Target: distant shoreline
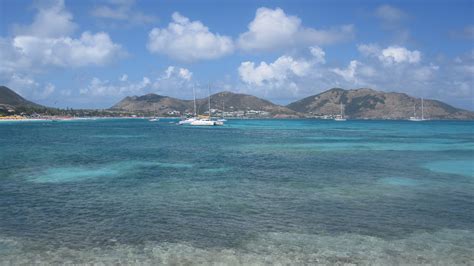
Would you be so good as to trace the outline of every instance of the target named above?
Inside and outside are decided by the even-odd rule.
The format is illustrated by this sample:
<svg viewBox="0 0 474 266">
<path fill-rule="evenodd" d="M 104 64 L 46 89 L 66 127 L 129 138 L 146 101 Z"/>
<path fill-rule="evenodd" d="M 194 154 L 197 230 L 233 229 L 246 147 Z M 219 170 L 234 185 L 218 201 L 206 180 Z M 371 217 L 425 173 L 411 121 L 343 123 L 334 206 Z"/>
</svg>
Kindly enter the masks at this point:
<svg viewBox="0 0 474 266">
<path fill-rule="evenodd" d="M 104 120 L 111 119 L 109 120 L 122 119 L 136 119 L 146 120 L 152 117 L 77 117 L 73 118 L 57 117 L 52 117 L 50 118 L 0 118 L 0 122 L 52 122 L 75 121 Z M 242 118 L 244 117 L 226 117 L 226 119 L 231 120 L 303 120 L 326 121 L 333 121 L 333 119 L 309 118 L 280 118 L 262 117 L 258 118 L 250 117 Z M 373 118 L 359 118 L 355 119 L 347 119 L 347 121 L 403 121 L 414 122 L 407 119 L 395 119 Z M 474 120 L 458 119 L 429 119 L 419 122 L 440 121 L 474 121 Z M 181 119 L 181 117 L 156 117 L 162 119 L 176 120 Z"/>
</svg>

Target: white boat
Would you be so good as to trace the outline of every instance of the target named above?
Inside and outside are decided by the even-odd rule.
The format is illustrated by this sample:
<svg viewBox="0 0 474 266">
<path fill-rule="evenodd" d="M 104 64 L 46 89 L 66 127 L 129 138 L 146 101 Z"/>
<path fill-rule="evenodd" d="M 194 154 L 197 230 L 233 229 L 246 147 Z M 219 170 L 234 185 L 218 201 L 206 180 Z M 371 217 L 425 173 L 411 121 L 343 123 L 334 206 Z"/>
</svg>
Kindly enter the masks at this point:
<svg viewBox="0 0 474 266">
<path fill-rule="evenodd" d="M 190 125 L 195 126 L 215 126 L 217 125 L 217 121 L 215 121 L 208 119 L 198 119 L 190 123 Z"/>
<path fill-rule="evenodd" d="M 159 121 L 159 118 L 157 117 L 156 106 L 155 109 L 155 113 L 154 111 L 155 115 L 155 116 L 150 118 L 149 121 L 151 122 L 155 122 Z"/>
<path fill-rule="evenodd" d="M 420 121 L 425 121 L 426 119 L 424 117 L 424 101 L 422 97 L 421 99 L 421 117 L 418 117 L 416 114 L 416 103 L 414 106 L 414 116 L 409 118 L 409 121 L 419 122 Z"/>
<path fill-rule="evenodd" d="M 221 126 L 225 124 L 223 123 L 225 122 L 221 121 L 212 120 L 211 113 L 211 101 L 210 96 L 211 98 L 210 91 L 210 84 L 208 88 L 209 89 L 208 106 L 208 116 L 202 118 L 198 118 L 190 123 L 191 126 Z"/>
<path fill-rule="evenodd" d="M 198 118 L 194 117 L 190 117 L 192 118 L 189 118 L 182 120 L 178 122 L 178 125 L 188 125 L 192 123 L 193 122 L 198 120 Z"/>
<path fill-rule="evenodd" d="M 344 117 L 343 106 L 341 101 L 340 106 L 340 111 L 341 111 L 340 115 L 336 115 L 336 118 L 335 116 L 334 121 L 346 121 L 346 118 Z"/>
<path fill-rule="evenodd" d="M 224 122 L 228 121 L 224 118 L 224 100 L 222 103 L 222 118 L 221 118 L 216 121 L 221 122 L 222 122 L 222 124 L 223 126 L 223 122 Z"/>
<path fill-rule="evenodd" d="M 193 112 L 194 117 L 189 117 L 185 119 L 178 122 L 178 125 L 189 125 L 193 122 L 197 120 L 199 120 L 197 116 L 196 99 L 195 91 L 195 87 L 193 85 L 193 91 L 194 109 L 194 114 Z"/>
</svg>

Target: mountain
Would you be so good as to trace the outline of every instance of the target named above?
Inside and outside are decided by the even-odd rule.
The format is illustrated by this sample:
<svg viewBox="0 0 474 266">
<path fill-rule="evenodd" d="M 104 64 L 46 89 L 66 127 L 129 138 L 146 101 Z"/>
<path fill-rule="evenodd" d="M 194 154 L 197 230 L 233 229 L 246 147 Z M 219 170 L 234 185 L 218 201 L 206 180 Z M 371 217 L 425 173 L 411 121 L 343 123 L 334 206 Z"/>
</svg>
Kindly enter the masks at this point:
<svg viewBox="0 0 474 266">
<path fill-rule="evenodd" d="M 298 113 L 285 107 L 278 105 L 266 100 L 250 95 L 230 92 L 228 91 L 224 91 L 211 95 L 211 108 L 219 109 L 220 110 L 224 109 L 225 112 L 234 112 L 243 111 L 248 112 L 252 110 L 259 111 L 268 112 L 270 116 L 297 116 Z M 198 109 L 200 113 L 208 110 L 208 98 L 204 98 L 197 101 Z"/>
<path fill-rule="evenodd" d="M 340 113 L 340 103 L 342 102 L 346 116 L 353 119 L 406 119 L 414 115 L 414 107 L 416 107 L 417 116 L 421 116 L 421 99 L 412 97 L 402 93 L 376 91 L 371 89 L 365 88 L 350 90 L 346 90 L 338 88 L 334 88 L 322 93 L 305 98 L 287 105 L 288 108 L 295 111 L 316 116 L 323 115 L 335 115 Z M 424 99 L 424 110 L 425 118 L 432 119 L 474 119 L 474 112 L 459 109 L 439 101 Z"/>
<path fill-rule="evenodd" d="M 5 86 L 0 86 L 0 109 L 7 110 L 11 109 L 14 110 L 21 107 L 22 108 L 42 108 L 44 107 L 40 105 L 27 100 L 22 97 L 9 88 Z"/>
<path fill-rule="evenodd" d="M 192 105 L 192 101 L 178 99 L 166 96 L 159 95 L 151 93 L 141 96 L 130 96 L 126 97 L 118 103 L 111 107 L 110 109 L 115 110 L 119 110 L 131 112 L 135 112 L 156 113 L 160 115 L 166 114 L 167 112 L 174 111 L 184 112 L 190 109 Z"/>
<path fill-rule="evenodd" d="M 235 113 L 242 112 L 259 114 L 259 116 L 280 117 L 291 117 L 298 116 L 298 113 L 285 107 L 274 104 L 268 101 L 254 96 L 229 92 L 220 92 L 215 94 L 211 95 L 211 108 L 216 110 L 220 113 L 224 107 L 224 112 L 231 113 Z M 183 100 L 170 97 L 153 94 L 148 94 L 143 96 L 134 96 L 125 98 L 110 108 L 112 110 L 119 110 L 133 112 L 155 113 L 158 115 L 165 115 L 170 113 L 168 112 L 179 111 L 181 114 L 186 113 L 193 113 L 193 100 Z M 208 111 L 208 97 L 196 100 L 197 110 L 198 114 L 203 114 Z"/>
</svg>

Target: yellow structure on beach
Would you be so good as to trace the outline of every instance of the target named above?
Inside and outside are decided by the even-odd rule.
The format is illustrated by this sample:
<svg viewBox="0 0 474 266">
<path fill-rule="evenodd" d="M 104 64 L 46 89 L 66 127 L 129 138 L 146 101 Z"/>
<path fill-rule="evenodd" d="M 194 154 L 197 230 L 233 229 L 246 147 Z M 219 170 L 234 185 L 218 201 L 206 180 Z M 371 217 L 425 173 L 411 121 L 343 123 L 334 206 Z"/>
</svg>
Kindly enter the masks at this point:
<svg viewBox="0 0 474 266">
<path fill-rule="evenodd" d="M 0 116 L 0 120 L 21 120 L 25 119 L 25 117 L 17 115 L 11 115 L 9 116 Z"/>
</svg>

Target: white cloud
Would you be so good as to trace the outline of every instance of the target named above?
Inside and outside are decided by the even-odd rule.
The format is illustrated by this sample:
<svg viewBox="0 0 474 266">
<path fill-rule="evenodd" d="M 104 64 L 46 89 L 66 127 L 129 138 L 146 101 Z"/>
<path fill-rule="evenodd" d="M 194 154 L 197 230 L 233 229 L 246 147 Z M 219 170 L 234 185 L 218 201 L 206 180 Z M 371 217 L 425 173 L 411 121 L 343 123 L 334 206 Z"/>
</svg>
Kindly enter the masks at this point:
<svg viewBox="0 0 474 266">
<path fill-rule="evenodd" d="M 391 46 L 381 51 L 381 55 L 379 55 L 379 59 L 384 62 L 387 63 L 391 64 L 396 63 L 418 63 L 421 59 L 421 54 L 420 52 L 416 50 L 412 51 L 409 50 L 404 47 L 395 46 Z"/>
<path fill-rule="evenodd" d="M 187 88 L 191 81 L 193 73 L 187 69 L 182 67 L 168 66 L 162 74 L 155 78 L 144 77 L 138 81 L 131 81 L 125 73 L 117 80 L 113 81 L 105 80 L 95 77 L 91 79 L 88 85 L 80 90 L 80 94 L 88 97 L 93 96 L 97 98 L 103 97 L 109 99 L 117 99 L 125 96 L 136 95 L 141 95 L 152 92 L 168 95 L 173 95 L 178 96 L 181 91 L 181 88 L 185 87 Z"/>
<path fill-rule="evenodd" d="M 124 81 L 123 82 L 128 80 L 128 75 L 124 74 L 119 78 L 120 81 Z"/>
<path fill-rule="evenodd" d="M 460 99 L 465 102 L 466 106 L 472 109 L 474 105 L 474 48 L 472 50 L 462 55 L 458 56 L 453 60 L 449 62 L 443 67 L 443 71 L 439 71 L 436 73 L 439 77 L 437 79 L 441 87 L 438 92 L 441 97 L 449 97 L 455 99 Z"/>
<path fill-rule="evenodd" d="M 408 16 L 402 10 L 392 6 L 388 5 L 383 5 L 376 8 L 375 13 L 376 17 L 387 23 L 398 23 L 405 19 Z"/>
<path fill-rule="evenodd" d="M 439 66 L 431 64 L 432 65 L 417 67 L 419 68 L 414 69 L 412 73 L 413 73 L 413 79 L 417 81 L 428 81 L 433 79 L 435 74 L 435 72 L 439 70 Z"/>
<path fill-rule="evenodd" d="M 31 77 L 26 75 L 13 74 L 7 82 L 6 86 L 12 89 L 24 97 L 30 100 L 42 100 L 47 98 L 54 93 L 56 88 L 52 83 L 48 83 L 44 86 L 42 85 Z"/>
<path fill-rule="evenodd" d="M 135 0 L 130 0 L 120 1 L 112 0 L 106 5 L 98 6 L 91 11 L 92 15 L 98 18 L 118 21 L 122 21 L 134 24 L 146 24 L 154 22 L 158 19 L 154 16 L 145 14 L 139 11 L 134 9 Z"/>
<path fill-rule="evenodd" d="M 11 44 L 20 57 L 30 61 L 32 65 L 46 65 L 65 67 L 76 67 L 90 65 L 103 65 L 110 62 L 122 53 L 121 46 L 112 42 L 108 34 L 101 32 L 94 34 L 88 32 L 84 32 L 79 39 L 74 39 L 69 37 L 51 38 L 42 38 L 34 36 L 18 36 L 13 39 Z"/>
<path fill-rule="evenodd" d="M 73 33 L 77 26 L 72 20 L 73 18 L 72 14 L 68 12 L 65 8 L 63 0 L 54 0 L 51 5 L 43 6 L 38 6 L 38 11 L 32 23 L 33 24 L 23 26 L 15 24 L 14 31 L 17 35 L 23 35 L 41 37 L 54 38 L 67 36 Z"/>
<path fill-rule="evenodd" d="M 357 46 L 358 50 L 362 55 L 367 56 L 373 56 L 377 57 L 380 53 L 381 50 L 378 45 L 374 44 L 361 44 Z"/>
<path fill-rule="evenodd" d="M 90 96 L 97 96 L 101 97 L 106 96 L 113 96 L 117 97 L 127 95 L 132 95 L 143 94 L 147 88 L 150 88 L 151 82 L 148 77 L 143 77 L 141 81 L 135 83 L 129 82 L 125 84 L 115 84 L 107 80 L 102 80 L 96 77 L 94 77 L 90 82 L 88 86 L 84 88 L 80 89 L 80 94 Z"/>
<path fill-rule="evenodd" d="M 316 63 L 324 64 L 326 62 L 325 57 L 326 54 L 325 54 L 324 50 L 317 46 L 311 46 L 310 49 L 310 51 L 313 56 Z"/>
<path fill-rule="evenodd" d="M 153 82 L 152 87 L 156 93 L 177 97 L 190 96 L 192 92 L 191 87 L 193 84 L 193 79 L 192 81 L 193 74 L 190 70 L 185 68 L 173 66 L 168 66 L 165 70 L 161 76 L 160 76 Z"/>
<path fill-rule="evenodd" d="M 182 61 L 194 61 L 206 59 L 214 59 L 224 56 L 233 52 L 233 43 L 230 37 L 217 34 L 210 32 L 208 28 L 199 21 L 192 21 L 176 12 L 172 16 L 173 21 L 169 23 L 167 28 L 153 28 L 150 32 L 147 47 L 150 52 L 158 54 L 163 54 Z"/>
<path fill-rule="evenodd" d="M 354 32 L 353 25 L 347 25 L 334 28 L 327 30 L 319 30 L 302 26 L 301 20 L 296 16 L 287 15 L 281 8 L 271 9 L 263 7 L 256 10 L 255 18 L 248 26 L 248 31 L 240 35 L 238 39 L 238 45 L 242 50 L 249 51 L 254 51 L 273 50 L 296 46 L 317 45 L 321 45 L 334 43 L 348 40 L 354 38 Z"/>
<path fill-rule="evenodd" d="M 347 81 L 355 82 L 357 81 L 356 76 L 357 66 L 361 64 L 356 60 L 352 60 L 349 64 L 347 68 L 343 69 L 338 68 L 334 68 L 332 71 L 337 74 L 344 78 Z"/>
<path fill-rule="evenodd" d="M 192 76 L 192 74 L 189 70 L 184 68 L 180 68 L 179 71 L 179 76 L 182 78 L 186 80 L 190 80 Z"/>
<path fill-rule="evenodd" d="M 266 62 L 262 62 L 256 67 L 255 63 L 250 61 L 242 62 L 238 70 L 241 80 L 248 84 L 260 86 L 264 85 L 264 83 L 281 82 L 286 80 L 292 76 L 302 77 L 308 74 L 311 67 L 311 63 L 304 60 L 297 60 L 290 56 L 281 56 L 272 63 L 268 64 Z"/>
<path fill-rule="evenodd" d="M 26 75 L 13 74 L 11 76 L 6 83 L 6 86 L 14 90 L 18 93 L 24 97 L 26 97 L 31 96 L 32 92 L 39 87 L 39 83 L 33 79 L 33 78 Z"/>
<path fill-rule="evenodd" d="M 429 63 L 423 63 L 421 59 L 421 52 L 398 46 L 389 46 L 381 49 L 377 44 L 363 44 L 358 46 L 361 57 L 356 57 L 343 66 L 339 66 L 332 63 L 326 65 L 326 53 L 321 49 L 309 47 L 310 54 L 306 57 L 296 59 L 287 55 L 282 56 L 272 63 L 262 62 L 258 64 L 251 61 L 241 63 L 238 69 L 239 76 L 242 83 L 238 87 L 240 91 L 253 94 L 277 101 L 294 100 L 321 92 L 333 87 L 352 88 L 368 87 L 380 90 L 405 92 L 419 97 L 433 95 L 438 87 L 454 85 L 443 85 L 443 79 L 450 80 L 456 75 L 442 76 L 446 70 L 441 71 L 442 67 L 437 64 Z M 457 60 L 458 67 L 450 67 L 451 71 L 458 69 L 459 75 L 458 81 L 462 81 L 462 89 L 459 89 L 459 95 L 467 93 L 466 84 L 470 84 L 466 78 L 469 72 L 467 56 Z M 304 66 L 300 72 L 296 71 L 295 65 Z"/>
<path fill-rule="evenodd" d="M 7 76 L 17 72 L 31 73 L 44 71 L 48 66 L 61 67 L 77 67 L 91 65 L 103 65 L 110 62 L 124 54 L 122 47 L 112 41 L 108 34 L 104 32 L 95 33 L 91 33 L 87 31 L 82 33 L 79 38 L 74 38 L 70 36 L 76 27 L 72 20 L 72 15 L 66 11 L 63 1 L 53 1 L 47 6 L 42 6 L 38 7 L 38 12 L 32 24 L 23 26 L 16 26 L 15 32 L 18 34 L 10 38 L 0 38 L 0 59 L 2 63 L 0 67 L 0 74 Z"/>
<path fill-rule="evenodd" d="M 178 78 L 186 80 L 190 80 L 192 76 L 192 72 L 185 68 L 180 68 L 173 66 L 168 66 L 168 67 L 165 71 L 164 75 L 160 78 L 163 79 L 165 79 Z"/>
<path fill-rule="evenodd" d="M 362 55 L 371 57 L 375 57 L 382 62 L 386 64 L 397 64 L 406 63 L 413 64 L 421 62 L 421 52 L 417 50 L 408 50 L 407 48 L 400 46 L 390 46 L 382 50 L 378 45 L 374 44 L 363 44 L 358 46 L 359 51 Z"/>
</svg>

